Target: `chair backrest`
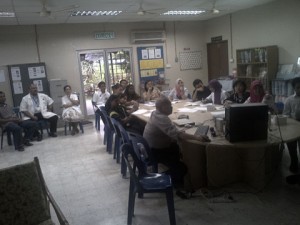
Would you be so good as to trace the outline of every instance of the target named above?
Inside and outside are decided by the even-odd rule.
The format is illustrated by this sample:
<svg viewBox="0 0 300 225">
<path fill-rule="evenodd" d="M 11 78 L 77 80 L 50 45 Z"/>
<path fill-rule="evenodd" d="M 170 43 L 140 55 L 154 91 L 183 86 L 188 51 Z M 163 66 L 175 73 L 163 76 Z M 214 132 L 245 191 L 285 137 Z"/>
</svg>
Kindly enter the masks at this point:
<svg viewBox="0 0 300 225">
<path fill-rule="evenodd" d="M 111 118 L 111 120 L 115 128 L 117 134 L 121 139 L 123 143 L 129 143 L 130 141 L 130 139 L 128 133 L 119 121 L 118 121 L 113 118 Z"/>
<path fill-rule="evenodd" d="M 142 161 L 146 169 L 148 166 L 152 166 L 154 171 L 152 172 L 157 172 L 157 164 L 156 160 L 155 160 L 149 145 L 146 139 L 142 136 L 136 133 L 129 132 L 128 134 L 134 150 L 138 158 Z"/>
<path fill-rule="evenodd" d="M 49 201 L 51 202 L 57 215 L 60 224 L 68 224 L 67 221 L 54 200 L 45 183 L 39 163 L 38 159 L 36 156 L 32 162 L 14 166 L 0 170 L 0 187 L 1 193 L 0 216 L 0 224 L 39 224 L 43 222 L 51 220 Z"/>
</svg>

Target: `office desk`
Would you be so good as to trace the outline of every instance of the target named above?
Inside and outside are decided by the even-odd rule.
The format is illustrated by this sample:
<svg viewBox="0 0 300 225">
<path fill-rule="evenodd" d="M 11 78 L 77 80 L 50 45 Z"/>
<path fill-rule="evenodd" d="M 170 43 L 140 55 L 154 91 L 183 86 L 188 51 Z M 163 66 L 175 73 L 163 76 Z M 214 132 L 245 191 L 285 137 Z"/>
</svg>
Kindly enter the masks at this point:
<svg viewBox="0 0 300 225">
<path fill-rule="evenodd" d="M 231 143 L 224 138 L 224 135 L 220 135 L 214 138 L 209 135 L 211 139 L 211 143 L 204 143 L 192 140 L 181 140 L 181 147 L 183 155 L 183 159 L 188 168 L 188 174 L 185 180 L 185 185 L 187 190 L 198 189 L 202 187 L 219 187 L 239 182 L 244 182 L 257 189 L 261 189 L 270 181 L 278 166 L 281 158 L 281 152 L 279 148 L 281 141 L 278 127 L 273 127 L 271 132 L 269 132 L 267 140 L 246 142 Z M 180 113 L 179 109 L 185 106 L 186 102 L 173 104 L 173 114 L 169 117 L 174 120 L 181 114 L 185 114 L 189 115 L 190 119 L 198 123 L 204 123 L 211 126 L 215 126 L 210 112 L 202 112 L 198 111 L 194 113 L 187 113 L 189 112 Z M 300 137 L 300 123 L 289 118 L 286 125 L 281 127 L 282 136 L 284 141 L 294 140 Z M 140 108 L 154 111 L 154 107 L 141 105 Z M 196 128 L 192 128 L 185 131 L 189 133 L 193 134 Z M 137 117 L 147 120 L 150 118 L 141 114 Z M 193 108 L 194 106 L 186 106 Z"/>
</svg>

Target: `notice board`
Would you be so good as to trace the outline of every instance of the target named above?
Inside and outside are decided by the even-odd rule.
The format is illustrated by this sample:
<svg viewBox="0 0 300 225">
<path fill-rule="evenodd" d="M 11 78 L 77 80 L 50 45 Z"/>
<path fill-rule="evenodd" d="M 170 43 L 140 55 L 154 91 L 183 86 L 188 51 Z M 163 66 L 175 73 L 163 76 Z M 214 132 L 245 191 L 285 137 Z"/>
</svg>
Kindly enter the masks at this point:
<svg viewBox="0 0 300 225">
<path fill-rule="evenodd" d="M 29 93 L 29 89 L 28 89 L 31 83 L 33 83 L 37 85 L 38 91 L 39 92 L 49 95 L 49 87 L 48 83 L 45 63 L 31 63 L 29 64 L 24 64 L 8 65 L 9 78 L 10 80 L 12 95 L 13 99 L 13 103 L 15 107 L 19 106 L 23 97 Z"/>
<path fill-rule="evenodd" d="M 142 85 L 145 81 L 150 80 L 151 80 L 156 84 L 158 84 L 164 82 L 165 75 L 164 62 L 164 57 L 163 46 L 153 46 L 151 47 L 138 47 L 137 49 L 137 53 L 139 70 L 140 84 Z"/>
</svg>

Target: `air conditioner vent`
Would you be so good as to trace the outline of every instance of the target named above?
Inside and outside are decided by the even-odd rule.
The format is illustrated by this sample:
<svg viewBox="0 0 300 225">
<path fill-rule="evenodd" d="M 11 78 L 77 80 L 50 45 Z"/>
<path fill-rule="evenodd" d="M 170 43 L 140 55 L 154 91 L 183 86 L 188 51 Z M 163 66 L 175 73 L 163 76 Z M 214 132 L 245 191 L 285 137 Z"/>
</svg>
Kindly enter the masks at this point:
<svg viewBox="0 0 300 225">
<path fill-rule="evenodd" d="M 165 31 L 159 30 L 161 31 L 154 30 L 156 31 L 150 30 L 148 31 L 132 31 L 131 34 L 131 43 L 135 44 L 148 43 L 161 43 L 165 41 L 166 40 L 166 36 Z"/>
</svg>

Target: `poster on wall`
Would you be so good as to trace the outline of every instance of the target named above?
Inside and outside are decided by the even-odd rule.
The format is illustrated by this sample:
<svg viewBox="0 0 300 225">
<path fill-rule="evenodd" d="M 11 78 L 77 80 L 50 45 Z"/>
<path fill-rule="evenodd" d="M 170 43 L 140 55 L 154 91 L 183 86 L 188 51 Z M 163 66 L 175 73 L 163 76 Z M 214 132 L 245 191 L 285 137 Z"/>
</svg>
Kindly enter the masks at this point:
<svg viewBox="0 0 300 225">
<path fill-rule="evenodd" d="M 42 80 L 34 80 L 33 82 L 37 87 L 38 92 L 43 92 L 43 85 Z"/>
<path fill-rule="evenodd" d="M 31 79 L 41 78 L 45 78 L 46 76 L 45 71 L 45 67 L 43 66 L 37 66 L 35 67 L 28 67 L 28 72 L 30 80 Z"/>
<path fill-rule="evenodd" d="M 14 94 L 23 94 L 23 87 L 22 82 L 18 81 L 17 82 L 13 82 L 13 88 Z"/>
<path fill-rule="evenodd" d="M 11 67 L 11 75 L 12 81 L 19 81 L 21 80 L 21 76 L 20 69 L 19 67 Z"/>
<path fill-rule="evenodd" d="M 139 71 L 140 83 L 142 87 L 146 80 L 151 80 L 156 84 L 164 84 L 165 78 L 164 62 L 163 55 L 163 46 L 154 46 L 152 47 L 139 47 L 137 48 L 137 52 Z"/>
</svg>

